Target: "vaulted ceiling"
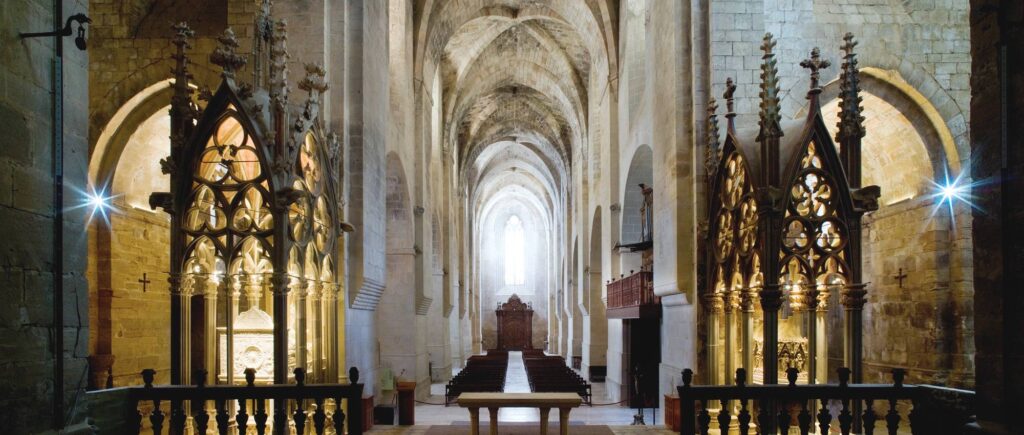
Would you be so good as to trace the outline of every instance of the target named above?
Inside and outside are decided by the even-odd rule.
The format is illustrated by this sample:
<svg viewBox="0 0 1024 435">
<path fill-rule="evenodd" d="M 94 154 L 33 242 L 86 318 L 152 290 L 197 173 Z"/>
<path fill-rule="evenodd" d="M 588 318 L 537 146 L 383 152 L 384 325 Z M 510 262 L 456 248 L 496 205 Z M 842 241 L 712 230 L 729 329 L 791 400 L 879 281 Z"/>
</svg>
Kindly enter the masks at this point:
<svg viewBox="0 0 1024 435">
<path fill-rule="evenodd" d="M 573 154 L 584 147 L 589 123 L 587 109 L 594 88 L 604 89 L 610 71 L 615 71 L 615 27 L 618 2 L 611 0 L 421 0 L 415 4 L 416 74 L 429 86 L 435 79 L 441 81 L 444 140 L 455 151 L 462 172 L 460 181 L 466 184 L 474 207 L 482 208 L 489 202 L 511 195 L 531 195 L 546 208 L 548 220 L 553 222 L 568 193 Z"/>
</svg>

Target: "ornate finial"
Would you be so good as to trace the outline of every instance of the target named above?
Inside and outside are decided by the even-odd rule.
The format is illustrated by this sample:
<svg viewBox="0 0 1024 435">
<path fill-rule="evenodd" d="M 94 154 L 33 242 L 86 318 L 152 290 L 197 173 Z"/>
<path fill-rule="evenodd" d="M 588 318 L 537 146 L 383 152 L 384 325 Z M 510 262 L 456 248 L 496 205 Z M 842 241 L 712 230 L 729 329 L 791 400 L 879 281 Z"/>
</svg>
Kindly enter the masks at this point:
<svg viewBox="0 0 1024 435">
<path fill-rule="evenodd" d="M 776 61 L 773 51 L 776 43 L 771 33 L 765 33 L 761 48 L 764 53 L 762 57 L 763 61 L 761 68 L 762 72 L 760 76 L 762 80 L 761 87 L 760 119 L 759 123 L 760 129 L 757 140 L 761 141 L 771 138 L 777 139 L 783 135 L 780 123 L 781 118 L 779 106 L 779 88 Z"/>
<path fill-rule="evenodd" d="M 154 369 L 144 369 L 141 373 L 143 378 L 145 387 L 148 388 L 152 388 L 154 379 L 156 372 Z"/>
<path fill-rule="evenodd" d="M 299 84 L 299 88 L 308 92 L 303 119 L 310 121 L 316 119 L 319 113 L 320 100 L 324 92 L 328 89 L 328 85 L 325 79 L 326 72 L 323 66 L 319 64 L 305 64 L 306 76 Z M 298 119 L 295 126 L 297 131 L 303 131 L 302 119 Z"/>
<path fill-rule="evenodd" d="M 192 48 L 188 40 L 194 37 L 194 33 L 190 28 L 187 23 L 183 22 L 172 25 L 172 29 L 174 33 L 173 42 L 175 46 L 188 49 Z"/>
<path fill-rule="evenodd" d="M 270 66 L 269 70 L 270 78 L 270 97 L 276 107 L 280 109 L 284 108 L 286 104 L 288 91 L 287 82 L 287 72 L 286 63 L 289 57 L 286 46 L 287 40 L 287 22 L 284 20 L 279 20 L 274 23 L 274 30 L 270 39 Z"/>
<path fill-rule="evenodd" d="M 256 371 L 254 368 L 246 368 L 244 371 L 245 381 L 246 379 L 246 385 L 250 387 L 254 386 Z"/>
<path fill-rule="evenodd" d="M 787 379 L 789 386 L 795 386 L 798 379 L 799 369 L 794 367 L 790 367 L 786 369 Z"/>
<path fill-rule="evenodd" d="M 305 65 L 306 77 L 298 83 L 299 88 L 312 94 L 315 92 L 321 94 L 326 91 L 329 87 L 325 79 L 326 71 L 322 64 L 316 64 L 310 63 Z"/>
<path fill-rule="evenodd" d="M 820 93 L 821 89 L 819 84 L 820 74 L 820 70 L 831 66 L 830 60 L 820 58 L 820 51 L 818 47 L 813 47 L 810 58 L 802 61 L 799 65 L 805 68 L 810 69 L 811 73 L 811 83 L 809 95 L 815 95 Z"/>
<path fill-rule="evenodd" d="M 691 369 L 687 368 L 682 371 L 682 375 L 683 387 L 690 387 L 693 379 L 693 372 Z"/>
<path fill-rule="evenodd" d="M 707 137 L 705 163 L 705 171 L 708 181 L 712 180 L 717 168 L 719 157 L 719 138 L 718 121 L 716 112 L 718 107 L 716 100 L 712 97 L 708 103 Z"/>
<path fill-rule="evenodd" d="M 195 369 L 193 374 L 194 378 L 195 385 L 200 388 L 205 387 L 208 373 L 206 369 L 200 368 Z"/>
<path fill-rule="evenodd" d="M 847 33 L 844 37 L 844 43 L 841 49 L 845 52 L 840 79 L 839 105 L 840 111 L 839 115 L 838 130 L 836 140 L 842 143 L 846 139 L 858 139 L 864 137 L 865 131 L 863 124 L 864 118 L 861 114 L 862 110 L 861 103 L 862 99 L 859 95 L 859 75 L 856 56 L 854 49 L 857 44 L 852 33 Z"/>
<path fill-rule="evenodd" d="M 360 376 L 359 377 L 359 372 L 357 368 L 353 366 L 349 370 L 349 379 L 352 384 L 354 384 L 358 383 Z"/>
<path fill-rule="evenodd" d="M 726 81 L 726 90 L 723 95 L 726 101 L 726 106 L 727 112 L 726 117 L 731 121 L 736 115 L 734 108 L 734 94 L 737 87 L 732 78 L 730 76 Z"/>
<path fill-rule="evenodd" d="M 746 369 L 742 368 L 737 368 L 735 376 L 735 384 L 740 387 L 745 386 L 747 381 L 747 374 Z"/>
<path fill-rule="evenodd" d="M 304 369 L 300 367 L 296 367 L 293 371 L 297 386 L 305 386 L 305 376 L 306 374 Z"/>
<path fill-rule="evenodd" d="M 851 372 L 850 368 L 844 367 L 838 367 L 837 372 L 840 386 L 844 387 L 848 386 L 850 378 Z"/>
<path fill-rule="evenodd" d="M 228 27 L 221 36 L 217 38 L 219 45 L 210 56 L 210 61 L 223 69 L 223 76 L 226 78 L 233 78 L 235 72 L 246 65 L 246 60 L 244 56 L 237 54 L 237 50 L 239 46 L 237 39 L 232 29 Z"/>
<path fill-rule="evenodd" d="M 906 374 L 906 370 L 902 368 L 894 368 L 892 371 L 893 382 L 895 387 L 902 387 Z"/>
</svg>

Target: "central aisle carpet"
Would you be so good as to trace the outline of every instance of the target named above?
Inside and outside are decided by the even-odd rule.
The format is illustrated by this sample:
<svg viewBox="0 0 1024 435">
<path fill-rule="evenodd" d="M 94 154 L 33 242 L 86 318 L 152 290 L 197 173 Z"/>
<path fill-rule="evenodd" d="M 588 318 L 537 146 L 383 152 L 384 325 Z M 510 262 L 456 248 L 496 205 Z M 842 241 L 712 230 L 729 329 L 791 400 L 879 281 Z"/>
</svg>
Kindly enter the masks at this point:
<svg viewBox="0 0 1024 435">
<path fill-rule="evenodd" d="M 537 435 L 540 433 L 539 428 L 539 422 L 534 423 L 518 422 L 501 422 L 498 427 L 498 431 L 499 435 Z M 441 426 L 431 426 L 426 433 L 426 435 L 466 435 L 470 434 L 470 427 L 468 423 L 454 423 L 456 424 Z M 602 425 L 589 425 L 569 424 L 569 435 L 614 435 L 608 426 Z M 549 424 L 548 434 L 554 435 L 559 433 L 559 424 L 557 422 Z M 480 426 L 480 432 L 483 434 L 489 433 L 489 423 L 482 422 Z"/>
</svg>

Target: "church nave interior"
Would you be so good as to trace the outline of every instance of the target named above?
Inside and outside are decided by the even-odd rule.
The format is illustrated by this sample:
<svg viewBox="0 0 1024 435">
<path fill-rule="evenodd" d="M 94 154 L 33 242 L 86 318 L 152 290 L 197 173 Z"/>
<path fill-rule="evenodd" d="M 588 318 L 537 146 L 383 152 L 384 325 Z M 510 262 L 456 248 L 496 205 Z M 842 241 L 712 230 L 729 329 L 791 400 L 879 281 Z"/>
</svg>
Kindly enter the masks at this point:
<svg viewBox="0 0 1024 435">
<path fill-rule="evenodd" d="M 1024 237 L 1015 224 L 1023 216 L 1024 4 L 1004 0 L 10 0 L 0 3 L 0 130 L 8 136 L 0 153 L 0 221 L 4 234 L 0 363 L 11 375 L 0 381 L 0 420 L 6 433 L 293 433 L 468 434 L 477 418 L 486 431 L 496 415 L 501 433 L 538 433 L 538 423 L 580 434 L 743 433 L 897 433 L 1008 434 L 1024 430 L 1011 411 L 1022 394 L 1024 299 L 1012 287 L 1024 277 Z"/>
</svg>

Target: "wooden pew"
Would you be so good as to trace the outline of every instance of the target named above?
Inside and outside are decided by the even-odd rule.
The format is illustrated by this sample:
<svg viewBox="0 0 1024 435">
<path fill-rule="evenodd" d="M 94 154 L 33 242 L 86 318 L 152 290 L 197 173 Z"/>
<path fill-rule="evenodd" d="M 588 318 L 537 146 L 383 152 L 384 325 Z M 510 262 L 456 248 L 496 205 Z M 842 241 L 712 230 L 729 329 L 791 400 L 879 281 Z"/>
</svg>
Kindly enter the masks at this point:
<svg viewBox="0 0 1024 435">
<path fill-rule="evenodd" d="M 524 357 L 524 362 L 532 392 L 562 392 L 579 394 L 585 404 L 592 405 L 592 396 L 591 385 L 574 371 L 566 366 L 564 358 L 558 356 Z"/>
<path fill-rule="evenodd" d="M 507 352 L 497 352 L 492 355 L 490 351 L 488 355 L 475 355 L 468 358 L 466 366 L 446 384 L 446 406 L 461 394 L 467 392 L 503 392 L 508 362 Z"/>
</svg>

